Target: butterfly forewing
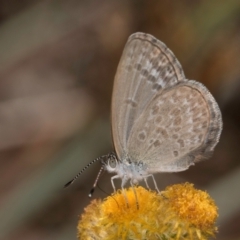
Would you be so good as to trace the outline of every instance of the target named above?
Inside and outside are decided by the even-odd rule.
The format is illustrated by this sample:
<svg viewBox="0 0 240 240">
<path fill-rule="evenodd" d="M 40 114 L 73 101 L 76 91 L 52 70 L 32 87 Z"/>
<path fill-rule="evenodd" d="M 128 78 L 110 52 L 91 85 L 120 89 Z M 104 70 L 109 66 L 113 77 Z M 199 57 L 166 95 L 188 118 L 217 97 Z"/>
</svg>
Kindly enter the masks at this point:
<svg viewBox="0 0 240 240">
<path fill-rule="evenodd" d="M 221 114 L 217 104 L 212 96 L 204 86 L 198 82 L 185 80 L 168 89 L 165 89 L 151 101 L 140 116 L 135 122 L 130 135 L 127 146 L 128 150 L 128 155 L 132 161 L 145 163 L 148 167 L 148 172 L 152 172 L 169 171 L 167 172 L 181 171 L 186 169 L 195 162 L 200 160 L 210 154 L 218 141 L 222 127 Z"/>
<path fill-rule="evenodd" d="M 133 126 L 149 104 L 155 97 L 160 95 L 167 89 L 172 87 L 185 78 L 183 71 L 180 64 L 174 55 L 166 46 L 166 45 L 150 35 L 142 33 L 135 33 L 129 37 L 119 64 L 115 78 L 114 83 L 112 102 L 112 130 L 115 149 L 119 159 L 123 160 L 129 152 L 129 138 L 131 134 Z"/>
</svg>

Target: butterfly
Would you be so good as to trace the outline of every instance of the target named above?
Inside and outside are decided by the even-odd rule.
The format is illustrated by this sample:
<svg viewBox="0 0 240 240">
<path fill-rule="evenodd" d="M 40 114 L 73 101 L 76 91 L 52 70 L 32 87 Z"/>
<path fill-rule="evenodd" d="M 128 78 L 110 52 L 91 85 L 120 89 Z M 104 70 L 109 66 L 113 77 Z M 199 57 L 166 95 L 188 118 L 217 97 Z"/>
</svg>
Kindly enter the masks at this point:
<svg viewBox="0 0 240 240">
<path fill-rule="evenodd" d="M 222 119 L 221 112 L 217 103 L 212 95 L 204 85 L 196 81 L 186 79 L 182 68 L 179 62 L 170 49 L 165 44 L 149 34 L 139 32 L 131 35 L 126 43 L 115 77 L 112 98 L 111 115 L 113 144 L 115 151 L 95 159 L 86 166 L 79 174 L 64 186 L 69 185 L 92 164 L 97 161 L 101 161 L 102 165 L 90 195 L 91 195 L 103 170 L 116 174 L 110 179 L 115 192 L 114 179 L 122 179 L 121 186 L 123 189 L 128 181 L 133 186 L 143 179 L 147 185 L 147 178 L 152 177 L 156 190 L 159 191 L 155 180 L 153 174 L 161 172 L 178 172 L 186 170 L 192 165 L 199 161 L 210 157 L 219 140 L 222 129 Z"/>
</svg>

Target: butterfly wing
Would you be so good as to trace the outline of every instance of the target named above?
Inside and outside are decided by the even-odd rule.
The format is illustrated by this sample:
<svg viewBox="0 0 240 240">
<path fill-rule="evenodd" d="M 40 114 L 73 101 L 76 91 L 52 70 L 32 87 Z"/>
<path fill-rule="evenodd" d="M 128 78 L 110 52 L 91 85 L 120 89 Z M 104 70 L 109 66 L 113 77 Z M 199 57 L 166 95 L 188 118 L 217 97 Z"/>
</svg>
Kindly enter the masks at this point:
<svg viewBox="0 0 240 240">
<path fill-rule="evenodd" d="M 125 158 L 128 151 L 127 143 L 134 124 L 139 117 L 155 96 L 160 94 L 165 89 L 172 87 L 180 81 L 185 78 L 182 68 L 180 64 L 172 52 L 163 43 L 152 36 L 144 33 L 135 33 L 129 37 L 125 47 L 115 76 L 112 100 L 112 130 L 114 146 L 119 159 L 121 160 Z"/>
<path fill-rule="evenodd" d="M 134 124 L 128 140 L 128 156 L 133 161 L 141 162 L 147 166 L 148 172 L 175 172 L 185 170 L 191 165 L 203 158 L 208 157 L 212 152 L 219 140 L 222 128 L 222 122 L 221 113 L 215 100 L 205 86 L 198 82 L 185 80 L 164 91 L 155 97 L 144 110 L 141 115 Z"/>
</svg>

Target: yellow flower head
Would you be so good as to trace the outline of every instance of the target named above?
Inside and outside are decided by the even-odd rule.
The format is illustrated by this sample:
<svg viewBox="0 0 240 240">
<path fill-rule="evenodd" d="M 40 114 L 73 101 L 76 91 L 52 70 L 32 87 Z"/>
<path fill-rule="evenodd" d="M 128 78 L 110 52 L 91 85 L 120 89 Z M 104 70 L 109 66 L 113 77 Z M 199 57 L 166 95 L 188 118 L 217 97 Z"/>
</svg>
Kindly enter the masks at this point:
<svg viewBox="0 0 240 240">
<path fill-rule="evenodd" d="M 125 190 L 129 205 L 127 205 L 121 190 L 102 201 L 95 200 L 85 209 L 85 213 L 82 215 L 78 225 L 78 235 L 79 239 L 89 240 L 98 239 L 110 240 L 123 239 L 158 239 L 165 240 L 172 239 L 204 240 L 215 235 L 216 231 L 215 222 L 218 215 L 216 206 L 213 201 L 207 193 L 194 188 L 192 184 L 187 183 L 183 184 L 177 184 L 169 187 L 160 194 L 145 189 L 141 187 L 135 187 L 138 201 L 138 207 L 135 196 L 132 188 Z"/>
</svg>

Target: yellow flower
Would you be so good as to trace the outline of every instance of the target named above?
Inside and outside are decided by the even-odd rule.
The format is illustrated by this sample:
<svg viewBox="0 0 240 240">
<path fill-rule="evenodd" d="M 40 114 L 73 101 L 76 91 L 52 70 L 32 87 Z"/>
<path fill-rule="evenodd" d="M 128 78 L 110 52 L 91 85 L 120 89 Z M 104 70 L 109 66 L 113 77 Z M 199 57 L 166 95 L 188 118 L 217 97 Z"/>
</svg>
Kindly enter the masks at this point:
<svg viewBox="0 0 240 240">
<path fill-rule="evenodd" d="M 85 209 L 85 213 L 82 215 L 78 225 L 78 238 L 84 240 L 102 239 L 106 240 L 131 239 L 141 239 L 180 240 L 184 239 L 193 240 L 205 240 L 215 235 L 217 229 L 215 226 L 215 222 L 218 215 L 216 206 L 213 201 L 207 193 L 194 188 L 192 184 L 187 183 L 183 184 L 178 184 L 168 187 L 160 194 L 145 189 L 141 187 L 135 187 L 138 201 L 138 206 L 132 188 L 124 190 L 128 200 L 128 207 L 121 190 L 102 201 L 98 200 L 93 200 L 89 206 Z"/>
</svg>

